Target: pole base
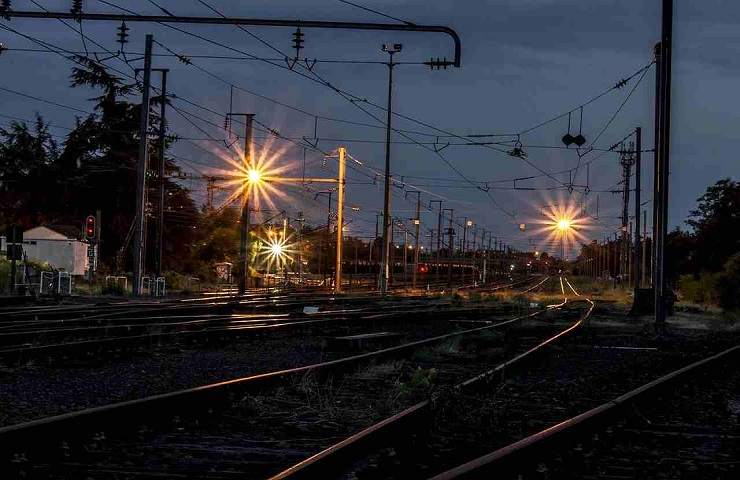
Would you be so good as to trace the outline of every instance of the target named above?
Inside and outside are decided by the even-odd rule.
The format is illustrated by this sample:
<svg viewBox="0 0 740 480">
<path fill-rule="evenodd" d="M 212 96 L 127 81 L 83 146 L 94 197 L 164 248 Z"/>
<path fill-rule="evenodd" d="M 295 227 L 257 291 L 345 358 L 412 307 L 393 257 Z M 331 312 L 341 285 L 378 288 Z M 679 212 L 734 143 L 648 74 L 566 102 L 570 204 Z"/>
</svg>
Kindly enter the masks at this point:
<svg viewBox="0 0 740 480">
<path fill-rule="evenodd" d="M 655 310 L 654 299 L 654 288 L 639 288 L 634 290 L 634 301 L 629 313 L 630 316 L 653 315 Z"/>
</svg>

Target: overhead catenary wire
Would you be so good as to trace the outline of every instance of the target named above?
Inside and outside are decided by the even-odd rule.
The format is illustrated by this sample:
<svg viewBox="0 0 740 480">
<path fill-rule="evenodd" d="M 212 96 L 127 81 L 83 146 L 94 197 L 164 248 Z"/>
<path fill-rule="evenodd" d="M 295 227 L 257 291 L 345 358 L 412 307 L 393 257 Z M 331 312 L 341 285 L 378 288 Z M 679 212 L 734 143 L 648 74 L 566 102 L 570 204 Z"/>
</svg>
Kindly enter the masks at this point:
<svg viewBox="0 0 740 480">
<path fill-rule="evenodd" d="M 357 104 L 362 101 L 382 110 L 385 110 L 385 108 L 358 96 L 338 88 L 318 75 L 315 71 L 310 70 L 308 75 L 298 72 L 291 68 L 288 68 L 291 72 L 296 73 L 308 79 L 322 84 L 334 91 L 354 106 L 373 118 L 382 126 L 383 121 Z M 633 78 L 634 75 L 620 81 L 616 85 L 605 92 L 592 98 L 577 108 L 591 103 L 612 90 L 620 88 Z M 524 162 L 555 182 L 565 185 L 565 183 L 554 177 L 526 158 L 519 156 Z M 457 174 L 466 178 L 459 169 L 452 164 L 442 155 L 436 149 L 426 148 L 430 151 L 432 151 Z M 234 48 L 182 29 L 176 27 L 175 29 L 186 34 L 191 35 L 222 47 L 234 50 Z M 393 112 L 394 114 L 407 119 L 456 137 L 463 138 L 462 136 L 438 129 L 438 128 L 399 113 Z M 136 12 L 126 9 L 104 0 L 98 0 L 107 4 L 130 13 L 138 15 Z M 530 131 L 563 116 L 561 115 L 528 130 Z M 485 192 L 497 207 L 501 208 L 489 192 Z M 504 153 L 508 152 L 488 145 L 488 148 Z M 411 140 L 411 138 L 395 129 L 394 131 Z M 284 69 L 285 65 L 274 65 Z M 169 28 L 175 28 L 173 26 L 162 24 Z M 511 213 L 501 210 L 511 216 Z M 216 10 L 216 12 L 223 16 L 224 15 Z"/>
<path fill-rule="evenodd" d="M 476 182 L 479 183 L 481 182 Z M 413 143 L 412 141 L 411 143 Z"/>
</svg>

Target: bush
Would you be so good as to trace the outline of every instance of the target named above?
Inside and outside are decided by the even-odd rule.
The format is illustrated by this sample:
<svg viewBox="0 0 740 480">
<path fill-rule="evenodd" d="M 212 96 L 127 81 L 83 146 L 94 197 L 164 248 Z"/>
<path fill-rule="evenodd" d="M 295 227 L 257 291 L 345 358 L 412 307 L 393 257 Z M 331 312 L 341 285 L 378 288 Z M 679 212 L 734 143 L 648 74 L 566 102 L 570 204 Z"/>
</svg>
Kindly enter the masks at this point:
<svg viewBox="0 0 740 480">
<path fill-rule="evenodd" d="M 9 279 L 10 275 L 10 262 L 4 258 L 0 258 L 0 292 L 5 292 L 8 288 Z"/>
<path fill-rule="evenodd" d="M 126 293 L 122 285 L 116 284 L 111 284 L 105 285 L 101 288 L 101 295 L 109 295 L 122 296 L 126 294 Z"/>
<path fill-rule="evenodd" d="M 481 302 L 482 300 L 482 296 L 480 292 L 474 291 L 468 295 L 468 300 L 472 302 Z"/>
<path fill-rule="evenodd" d="M 719 300 L 718 296 L 719 274 L 714 273 L 702 272 L 697 279 L 692 275 L 682 275 L 679 280 L 679 290 L 681 294 L 682 300 L 693 303 L 702 305 L 717 304 Z"/>
<path fill-rule="evenodd" d="M 727 311 L 740 310 L 740 251 L 729 258 L 724 265 L 723 271 L 719 274 L 717 283 L 719 292 L 719 302 L 721 307 Z"/>
</svg>

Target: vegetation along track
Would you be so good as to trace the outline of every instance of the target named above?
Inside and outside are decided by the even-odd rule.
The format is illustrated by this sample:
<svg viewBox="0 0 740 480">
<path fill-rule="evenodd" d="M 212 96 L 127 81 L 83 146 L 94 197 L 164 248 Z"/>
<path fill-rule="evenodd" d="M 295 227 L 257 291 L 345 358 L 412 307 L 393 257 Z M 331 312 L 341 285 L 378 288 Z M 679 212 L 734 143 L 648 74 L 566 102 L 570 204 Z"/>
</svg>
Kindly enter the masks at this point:
<svg viewBox="0 0 740 480">
<path fill-rule="evenodd" d="M 451 384 L 462 376 L 469 376 L 485 368 L 484 359 L 507 355 L 507 340 L 495 331 L 547 313 L 543 310 L 522 317 L 325 363 L 264 374 L 53 417 L 0 429 L 0 446 L 12 456 L 4 459 L 3 468 L 14 469 L 14 473 L 49 478 L 88 474 L 94 477 L 143 478 L 163 472 L 194 471 L 202 478 L 229 478 L 255 468 L 263 476 L 287 466 L 286 459 L 298 459 L 307 452 L 314 452 L 363 425 L 427 394 L 434 385 Z M 357 402 L 359 397 L 372 404 L 372 408 Z M 277 419 L 282 420 L 282 432 L 276 430 Z M 269 451 L 268 458 L 260 457 L 260 451 Z"/>
</svg>

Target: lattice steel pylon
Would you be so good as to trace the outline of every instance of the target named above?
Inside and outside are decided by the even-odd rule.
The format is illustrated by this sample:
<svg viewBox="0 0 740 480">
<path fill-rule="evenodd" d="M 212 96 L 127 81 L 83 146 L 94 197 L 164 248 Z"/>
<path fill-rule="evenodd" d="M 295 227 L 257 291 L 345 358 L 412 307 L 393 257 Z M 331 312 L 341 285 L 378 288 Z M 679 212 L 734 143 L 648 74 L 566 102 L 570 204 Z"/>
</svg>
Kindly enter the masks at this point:
<svg viewBox="0 0 740 480">
<path fill-rule="evenodd" d="M 621 232 L 621 239 L 620 274 L 628 274 L 629 270 L 630 237 L 629 226 L 629 212 L 630 190 L 630 180 L 632 173 L 632 168 L 635 163 L 635 153 L 634 142 L 630 142 L 629 148 L 625 149 L 624 145 L 620 151 L 620 163 L 622 167 L 622 190 L 623 202 Z"/>
</svg>

